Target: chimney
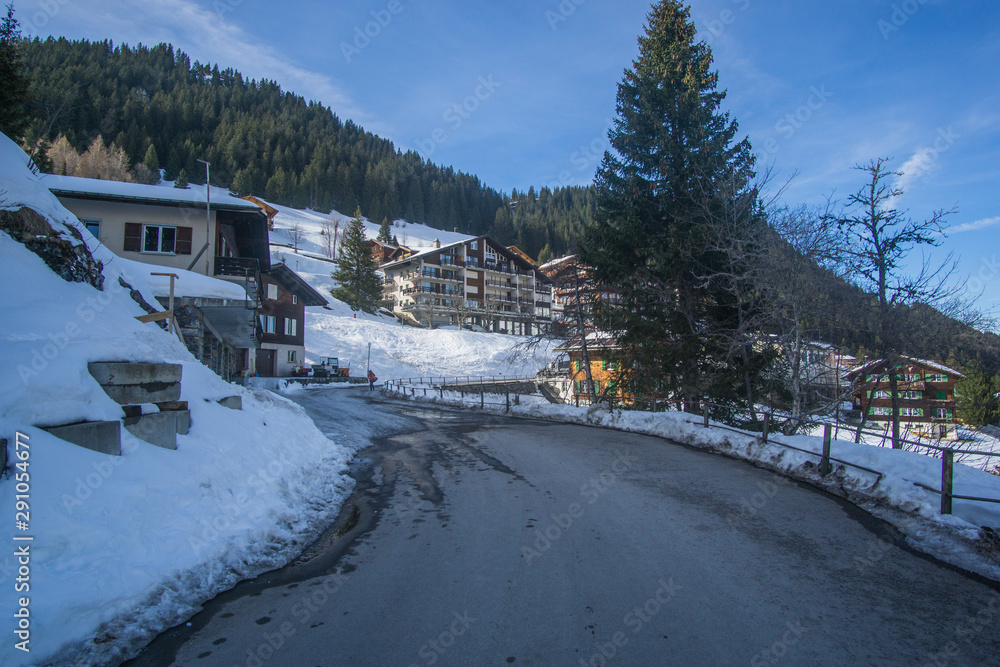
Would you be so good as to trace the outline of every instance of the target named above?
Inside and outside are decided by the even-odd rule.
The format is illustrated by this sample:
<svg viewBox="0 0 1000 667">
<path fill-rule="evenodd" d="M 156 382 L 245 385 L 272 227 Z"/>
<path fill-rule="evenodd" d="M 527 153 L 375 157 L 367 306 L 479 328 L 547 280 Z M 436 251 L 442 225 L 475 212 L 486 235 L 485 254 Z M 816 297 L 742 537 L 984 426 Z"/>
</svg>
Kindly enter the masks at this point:
<svg viewBox="0 0 1000 667">
<path fill-rule="evenodd" d="M 439 239 L 435 239 L 433 245 L 433 246 L 435 249 L 439 249 L 441 247 L 441 243 Z"/>
</svg>

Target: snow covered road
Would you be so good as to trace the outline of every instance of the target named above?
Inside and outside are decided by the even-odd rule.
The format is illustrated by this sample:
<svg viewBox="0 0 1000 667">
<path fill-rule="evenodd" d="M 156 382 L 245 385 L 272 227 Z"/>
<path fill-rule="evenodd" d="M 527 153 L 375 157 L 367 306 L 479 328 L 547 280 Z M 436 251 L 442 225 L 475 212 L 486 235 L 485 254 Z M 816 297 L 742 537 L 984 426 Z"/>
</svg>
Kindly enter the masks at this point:
<svg viewBox="0 0 1000 667">
<path fill-rule="evenodd" d="M 139 665 L 561 665 L 992 664 L 1000 648 L 1000 596 L 992 586 L 908 549 L 894 529 L 840 499 L 739 462 L 652 437 L 581 426 L 512 420 L 495 416 L 392 403 L 355 389 L 311 391 L 295 396 L 331 439 L 355 437 L 376 427 L 376 443 L 353 468 L 358 484 L 336 525 L 296 563 L 243 585 L 209 603 L 190 625 L 167 632 L 133 663 Z"/>
</svg>

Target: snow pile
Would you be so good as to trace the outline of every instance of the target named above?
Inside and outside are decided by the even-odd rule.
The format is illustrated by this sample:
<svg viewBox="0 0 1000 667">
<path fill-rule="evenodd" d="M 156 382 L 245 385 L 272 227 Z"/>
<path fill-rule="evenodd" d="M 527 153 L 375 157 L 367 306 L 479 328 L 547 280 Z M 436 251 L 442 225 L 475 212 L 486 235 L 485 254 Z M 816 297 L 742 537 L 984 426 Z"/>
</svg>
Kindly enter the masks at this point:
<svg viewBox="0 0 1000 667">
<path fill-rule="evenodd" d="M 882 473 L 882 477 L 858 468 L 833 462 L 833 474 L 824 479 L 818 472 L 819 456 L 822 452 L 822 437 L 777 435 L 764 444 L 758 436 L 714 424 L 706 429 L 700 417 L 682 412 L 644 412 L 608 409 L 605 405 L 582 407 L 549 404 L 531 397 L 521 397 L 520 404 L 509 407 L 511 415 L 610 428 L 656 436 L 760 464 L 846 496 L 877 516 L 897 525 L 916 546 L 939 557 L 1000 581 L 1000 571 L 995 552 L 985 557 L 975 552 L 982 546 L 980 528 L 1000 529 L 1000 504 L 954 499 L 952 515 L 940 515 L 940 496 L 917 485 L 941 489 L 941 460 L 923 454 L 838 440 L 831 442 L 831 457 Z M 1000 477 L 963 465 L 955 465 L 953 493 L 964 496 L 1000 499 Z M 428 390 L 426 398 L 418 387 L 412 395 L 407 391 L 395 395 L 450 405 L 479 408 L 480 396 Z M 487 411 L 506 412 L 504 396 L 486 397 Z M 777 445 L 774 440 L 806 451 L 802 452 Z"/>
<path fill-rule="evenodd" d="M 109 664 L 131 654 L 159 631 L 186 618 L 202 602 L 240 580 L 285 563 L 338 508 L 352 484 L 345 474 L 350 450 L 325 438 L 297 405 L 266 392 L 254 393 L 228 384 L 197 362 L 177 339 L 156 326 L 133 319 L 145 313 L 119 281 L 132 285 L 149 304 L 163 287 L 149 281 L 151 267 L 114 257 L 58 202 L 27 167 L 27 156 L 6 137 L 0 134 L 0 178 L 3 210 L 31 207 L 68 240 L 86 244 L 95 258 L 104 263 L 104 290 L 60 279 L 39 257 L 5 233 L 0 233 L 0 279 L 7 286 L 0 335 L 0 434 L 14 451 L 15 431 L 30 436 L 30 532 L 30 591 L 14 593 L 17 566 L 10 537 L 0 559 L 0 634 L 8 638 L 0 649 L 0 664 Z M 177 436 L 177 451 L 159 449 L 122 430 L 123 456 L 114 458 L 74 446 L 37 427 L 86 421 L 120 420 L 124 413 L 88 373 L 87 361 L 177 362 L 183 366 L 182 397 L 191 407 L 191 433 Z M 31 654 L 14 649 L 15 609 L 20 596 L 30 597 Z M 14 530 L 16 485 L 9 472 L 0 482 L 0 513 Z M 216 400 L 236 394 L 243 398 L 242 412 L 221 407 Z"/>
</svg>

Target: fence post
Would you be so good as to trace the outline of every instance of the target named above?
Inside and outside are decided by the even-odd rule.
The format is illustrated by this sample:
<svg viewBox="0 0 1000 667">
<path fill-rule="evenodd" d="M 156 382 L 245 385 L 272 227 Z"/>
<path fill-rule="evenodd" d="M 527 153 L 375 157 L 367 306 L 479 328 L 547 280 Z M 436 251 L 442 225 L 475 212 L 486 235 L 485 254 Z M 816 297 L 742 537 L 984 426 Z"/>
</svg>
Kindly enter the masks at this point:
<svg viewBox="0 0 1000 667">
<path fill-rule="evenodd" d="M 941 500 L 941 514 L 952 514 L 953 477 L 954 465 L 954 450 L 947 449 L 942 452 L 942 477 Z"/>
<path fill-rule="evenodd" d="M 440 398 L 443 402 L 443 386 L 439 388 L 440 394 Z"/>
<path fill-rule="evenodd" d="M 576 407 L 579 408 L 580 406 L 580 398 L 579 394 L 574 394 L 575 402 Z"/>
<path fill-rule="evenodd" d="M 832 470 L 830 458 L 831 452 L 832 427 L 828 424 L 824 425 L 823 450 L 819 470 L 821 476 L 829 475 Z"/>
<path fill-rule="evenodd" d="M 484 391 L 481 386 L 481 393 L 480 391 L 481 399 L 481 409 L 484 409 Z"/>
<path fill-rule="evenodd" d="M 763 415 L 762 438 L 763 443 L 767 444 L 769 435 L 769 429 L 770 413 L 765 412 Z"/>
<path fill-rule="evenodd" d="M 510 411 L 510 396 L 509 392 L 505 392 L 506 402 L 506 412 L 509 413 Z"/>
<path fill-rule="evenodd" d="M 709 406 L 706 404 L 704 407 L 704 425 L 706 428 L 709 427 Z"/>
</svg>

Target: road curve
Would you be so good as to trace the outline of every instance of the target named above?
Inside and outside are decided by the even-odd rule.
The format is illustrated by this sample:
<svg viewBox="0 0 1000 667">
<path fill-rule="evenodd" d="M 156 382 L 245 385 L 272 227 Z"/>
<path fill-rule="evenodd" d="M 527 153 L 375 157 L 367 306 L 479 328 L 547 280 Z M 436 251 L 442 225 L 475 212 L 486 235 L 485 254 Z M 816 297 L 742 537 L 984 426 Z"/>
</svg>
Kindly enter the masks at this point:
<svg viewBox="0 0 1000 667">
<path fill-rule="evenodd" d="M 212 601 L 189 624 L 164 633 L 130 664 L 203 666 L 562 665 L 982 665 L 1000 662 L 1000 596 L 991 584 L 909 550 L 895 529 L 837 498 L 748 465 L 652 437 L 579 426 L 526 421 L 385 402 L 360 392 L 316 392 L 298 398 L 322 428 L 335 436 L 344 426 L 333 414 L 380 426 L 384 435 L 375 446 L 363 452 L 354 472 L 359 484 L 336 525 L 292 565 L 244 584 Z"/>
</svg>

